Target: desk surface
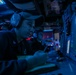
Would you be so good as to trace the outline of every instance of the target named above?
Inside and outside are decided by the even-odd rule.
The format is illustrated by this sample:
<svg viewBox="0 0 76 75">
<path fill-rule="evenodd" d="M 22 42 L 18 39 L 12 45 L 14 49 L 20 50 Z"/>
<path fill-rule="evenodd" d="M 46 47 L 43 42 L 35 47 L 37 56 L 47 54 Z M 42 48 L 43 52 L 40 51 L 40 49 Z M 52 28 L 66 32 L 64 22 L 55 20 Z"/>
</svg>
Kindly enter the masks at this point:
<svg viewBox="0 0 76 75">
<path fill-rule="evenodd" d="M 29 74 L 34 75 L 35 75 L 43 73 L 45 73 L 57 70 L 58 68 L 59 67 L 55 64 L 51 63 L 46 63 L 46 64 L 39 66 L 36 67 L 31 69 L 32 70 L 27 70 L 25 73 L 25 75 L 31 75 Z"/>
<path fill-rule="evenodd" d="M 53 63 L 48 63 L 38 66 L 26 71 L 25 74 L 26 75 L 35 75 L 45 73 L 57 70 L 58 69 L 59 69 L 57 65 Z M 28 56 L 18 56 L 19 59 L 24 59 L 26 57 L 30 57 Z"/>
</svg>

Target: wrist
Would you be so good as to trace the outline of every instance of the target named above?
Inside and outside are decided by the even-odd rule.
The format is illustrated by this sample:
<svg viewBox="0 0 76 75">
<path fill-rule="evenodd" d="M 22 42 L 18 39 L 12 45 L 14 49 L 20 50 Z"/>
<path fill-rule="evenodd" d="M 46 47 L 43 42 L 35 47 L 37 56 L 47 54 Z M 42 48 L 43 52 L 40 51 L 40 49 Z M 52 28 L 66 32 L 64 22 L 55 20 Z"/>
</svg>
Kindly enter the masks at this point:
<svg viewBox="0 0 76 75">
<path fill-rule="evenodd" d="M 34 56 L 30 56 L 32 57 L 28 57 L 26 58 L 27 64 L 27 70 L 31 69 L 32 68 L 37 66 L 36 59 Z"/>
</svg>

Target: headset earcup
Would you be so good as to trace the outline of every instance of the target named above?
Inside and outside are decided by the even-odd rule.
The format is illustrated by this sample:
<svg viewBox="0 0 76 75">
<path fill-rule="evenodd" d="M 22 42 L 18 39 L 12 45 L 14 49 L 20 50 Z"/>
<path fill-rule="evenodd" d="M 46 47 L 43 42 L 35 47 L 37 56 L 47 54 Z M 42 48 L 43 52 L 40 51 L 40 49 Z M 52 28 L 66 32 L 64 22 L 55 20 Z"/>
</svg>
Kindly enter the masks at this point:
<svg viewBox="0 0 76 75">
<path fill-rule="evenodd" d="M 19 14 L 15 13 L 14 13 L 11 18 L 10 21 L 10 22 L 12 26 L 13 27 L 17 27 L 18 26 L 21 19 L 21 16 Z"/>
</svg>

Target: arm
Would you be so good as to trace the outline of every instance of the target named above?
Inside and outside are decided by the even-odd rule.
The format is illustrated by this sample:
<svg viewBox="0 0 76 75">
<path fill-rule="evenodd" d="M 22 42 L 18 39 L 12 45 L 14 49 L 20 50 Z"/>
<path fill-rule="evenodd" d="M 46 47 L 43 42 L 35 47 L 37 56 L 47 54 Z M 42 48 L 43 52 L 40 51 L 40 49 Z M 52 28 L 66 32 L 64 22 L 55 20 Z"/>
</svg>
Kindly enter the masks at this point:
<svg viewBox="0 0 76 75">
<path fill-rule="evenodd" d="M 26 60 L 12 60 L 8 61 L 0 61 L 0 75 L 22 75 L 23 71 L 24 73 L 27 68 L 27 64 Z"/>
<path fill-rule="evenodd" d="M 22 75 L 24 71 L 25 72 L 27 68 L 28 71 L 30 69 L 39 65 L 44 64 L 46 60 L 47 55 L 45 53 L 42 52 L 42 53 L 41 52 L 36 52 L 35 55 L 32 56 L 30 58 L 26 58 L 26 59 L 25 58 L 24 59 L 20 59 L 20 60 L 9 60 L 9 61 L 6 61 L 3 59 L 3 54 L 2 54 L 2 51 L 4 53 L 4 50 L 7 47 L 7 43 L 6 43 L 7 42 L 7 39 L 1 36 L 1 34 L 0 35 L 1 37 L 0 37 L 0 45 L 1 45 L 0 47 L 0 59 L 2 60 L 0 61 L 0 75 Z M 4 45 L 4 47 L 1 47 L 2 45 Z M 3 40 L 4 39 L 4 40 Z M 5 39 L 6 39 L 6 40 Z M 6 42 L 5 41 L 6 41 Z M 3 42 L 3 43 L 2 42 Z M 1 44 L 2 43 L 2 44 Z"/>
<path fill-rule="evenodd" d="M 7 61 L 4 59 L 5 56 L 4 56 L 6 54 L 6 52 L 5 53 L 6 50 L 8 45 L 8 41 L 7 38 L 5 34 L 3 35 L 3 33 L 0 33 L 0 75 L 18 75 L 22 73 L 27 69 L 27 63 L 26 60 L 13 60 L 11 59 L 11 60 Z M 8 53 L 8 52 L 7 53 Z"/>
</svg>

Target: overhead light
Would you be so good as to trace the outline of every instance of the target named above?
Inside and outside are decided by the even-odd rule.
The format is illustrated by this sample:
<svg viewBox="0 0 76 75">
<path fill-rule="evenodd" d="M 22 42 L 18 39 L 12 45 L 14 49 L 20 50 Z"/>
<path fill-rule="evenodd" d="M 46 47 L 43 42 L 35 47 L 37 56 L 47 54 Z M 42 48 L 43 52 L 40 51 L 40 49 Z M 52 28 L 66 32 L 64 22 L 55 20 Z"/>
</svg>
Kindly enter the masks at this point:
<svg viewBox="0 0 76 75">
<path fill-rule="evenodd" d="M 0 4 L 4 4 L 6 3 L 2 0 L 0 0 Z"/>
</svg>

